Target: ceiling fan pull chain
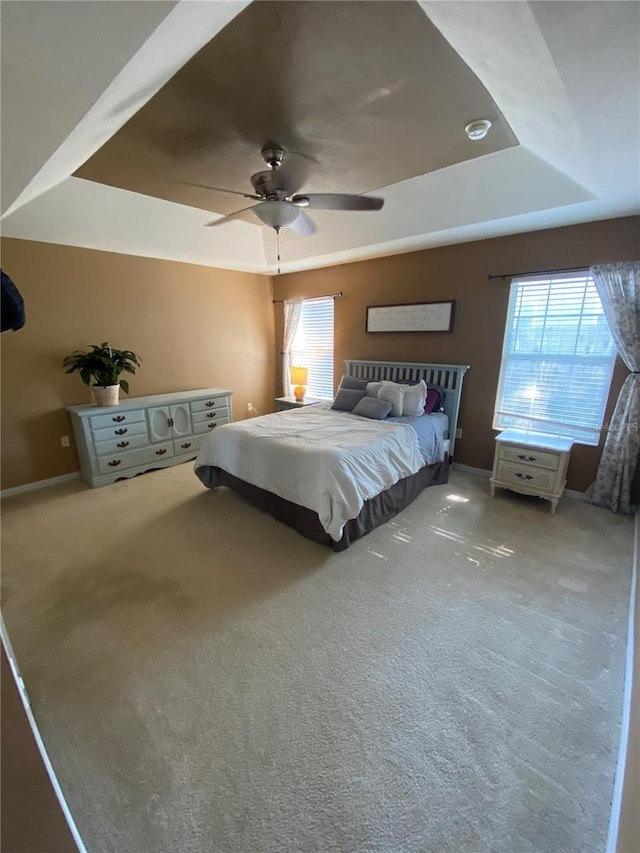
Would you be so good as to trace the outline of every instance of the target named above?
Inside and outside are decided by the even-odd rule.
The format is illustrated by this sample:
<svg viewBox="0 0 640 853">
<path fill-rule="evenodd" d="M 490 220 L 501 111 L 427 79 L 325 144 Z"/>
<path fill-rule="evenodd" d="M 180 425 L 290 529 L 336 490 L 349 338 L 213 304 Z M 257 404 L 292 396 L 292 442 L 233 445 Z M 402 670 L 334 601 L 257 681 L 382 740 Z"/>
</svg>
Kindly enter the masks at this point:
<svg viewBox="0 0 640 853">
<path fill-rule="evenodd" d="M 277 257 L 277 272 L 279 275 L 281 271 L 280 268 L 280 245 L 279 240 L 280 228 L 275 228 L 276 234 Z"/>
</svg>

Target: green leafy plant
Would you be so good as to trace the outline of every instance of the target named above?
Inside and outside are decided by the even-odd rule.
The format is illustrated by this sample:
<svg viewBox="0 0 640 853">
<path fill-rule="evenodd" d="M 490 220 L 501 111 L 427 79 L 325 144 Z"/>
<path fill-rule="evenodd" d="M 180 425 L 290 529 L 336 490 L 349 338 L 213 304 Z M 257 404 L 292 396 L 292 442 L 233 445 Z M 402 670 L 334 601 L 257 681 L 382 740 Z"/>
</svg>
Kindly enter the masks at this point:
<svg viewBox="0 0 640 853">
<path fill-rule="evenodd" d="M 141 363 L 140 357 L 131 351 L 113 349 L 106 341 L 98 345 L 91 345 L 90 349 L 86 351 L 77 350 L 65 358 L 62 366 L 66 368 L 65 373 L 69 374 L 78 371 L 83 384 L 101 387 L 113 386 L 119 384 L 125 393 L 129 393 L 129 385 L 127 381 L 119 378 L 122 373 L 134 374 Z"/>
</svg>

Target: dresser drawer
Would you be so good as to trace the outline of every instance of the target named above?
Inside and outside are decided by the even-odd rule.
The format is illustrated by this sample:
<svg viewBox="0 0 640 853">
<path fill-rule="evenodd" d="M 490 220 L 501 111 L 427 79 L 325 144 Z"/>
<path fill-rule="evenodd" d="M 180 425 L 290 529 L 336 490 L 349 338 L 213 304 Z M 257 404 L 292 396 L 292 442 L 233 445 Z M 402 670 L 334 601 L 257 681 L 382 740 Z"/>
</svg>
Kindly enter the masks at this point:
<svg viewBox="0 0 640 853">
<path fill-rule="evenodd" d="M 116 412 L 112 414 L 93 416 L 89 419 L 92 430 L 110 427 L 116 427 L 120 425 L 127 424 L 126 425 L 145 420 L 145 414 L 144 410 L 136 410 L 132 411 Z"/>
<path fill-rule="evenodd" d="M 500 444 L 499 459 L 507 462 L 511 462 L 518 465 L 532 466 L 536 468 L 542 468 L 554 471 L 558 469 L 560 461 L 560 454 L 526 447 L 521 447 L 514 445 Z"/>
<path fill-rule="evenodd" d="M 497 480 L 504 484 L 513 484 L 514 488 L 522 486 L 541 491 L 542 492 L 552 492 L 556 479 L 556 472 L 547 469 L 537 468 L 525 464 L 517 465 L 505 462 L 498 462 Z"/>
<path fill-rule="evenodd" d="M 112 474 L 120 470 L 126 470 L 130 468 L 146 465 L 151 465 L 156 461 L 168 459 L 174 456 L 173 442 L 168 442 L 161 445 L 156 445 L 135 450 L 127 451 L 98 458 L 98 468 L 102 474 Z"/>
<path fill-rule="evenodd" d="M 229 423 L 228 417 L 210 421 L 205 421 L 197 423 L 194 423 L 193 429 L 195 434 L 207 433 L 213 430 L 217 426 L 221 425 L 224 423 Z"/>
<path fill-rule="evenodd" d="M 190 403 L 190 408 L 192 413 L 207 411 L 214 409 L 228 408 L 228 397 L 223 396 L 219 397 L 199 400 Z"/>
<path fill-rule="evenodd" d="M 148 439 L 145 433 L 138 435 L 119 437 L 115 439 L 95 442 L 96 453 L 101 456 L 111 454 L 117 454 L 133 450 L 137 448 L 148 446 Z"/>
<path fill-rule="evenodd" d="M 98 443 L 115 439 L 120 440 L 124 437 L 130 438 L 131 436 L 142 435 L 147 436 L 147 428 L 146 423 L 143 419 L 143 421 L 126 424 L 117 425 L 112 428 L 94 430 L 93 433 L 94 442 L 97 448 Z"/>
<path fill-rule="evenodd" d="M 213 420 L 229 419 L 229 411 L 227 407 L 213 408 L 209 410 L 192 413 L 191 417 L 193 424 L 196 424 Z"/>
<path fill-rule="evenodd" d="M 191 455 L 198 452 L 206 438 L 206 434 L 199 434 L 174 440 L 174 453 L 176 456 L 187 455 Z"/>
</svg>

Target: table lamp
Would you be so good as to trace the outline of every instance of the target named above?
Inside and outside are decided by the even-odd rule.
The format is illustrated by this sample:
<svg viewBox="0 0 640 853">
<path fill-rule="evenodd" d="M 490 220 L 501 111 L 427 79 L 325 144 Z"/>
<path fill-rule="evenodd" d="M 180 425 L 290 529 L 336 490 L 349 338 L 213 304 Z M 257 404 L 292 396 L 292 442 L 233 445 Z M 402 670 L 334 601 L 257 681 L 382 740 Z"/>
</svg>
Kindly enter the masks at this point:
<svg viewBox="0 0 640 853">
<path fill-rule="evenodd" d="M 305 388 L 308 378 L 308 368 L 298 366 L 290 367 L 290 374 L 291 384 L 297 386 L 294 387 L 293 394 L 297 402 L 301 402 L 304 400 Z"/>
</svg>

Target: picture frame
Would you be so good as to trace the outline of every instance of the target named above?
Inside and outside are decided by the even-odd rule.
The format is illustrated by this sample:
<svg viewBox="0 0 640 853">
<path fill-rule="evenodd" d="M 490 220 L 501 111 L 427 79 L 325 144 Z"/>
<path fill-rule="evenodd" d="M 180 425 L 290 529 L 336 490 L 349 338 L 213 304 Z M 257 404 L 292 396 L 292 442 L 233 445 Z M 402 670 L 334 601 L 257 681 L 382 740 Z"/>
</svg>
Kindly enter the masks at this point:
<svg viewBox="0 0 640 853">
<path fill-rule="evenodd" d="M 455 309 L 455 300 L 444 301 L 367 306 L 366 325 L 366 333 L 411 332 L 452 332 Z"/>
</svg>

